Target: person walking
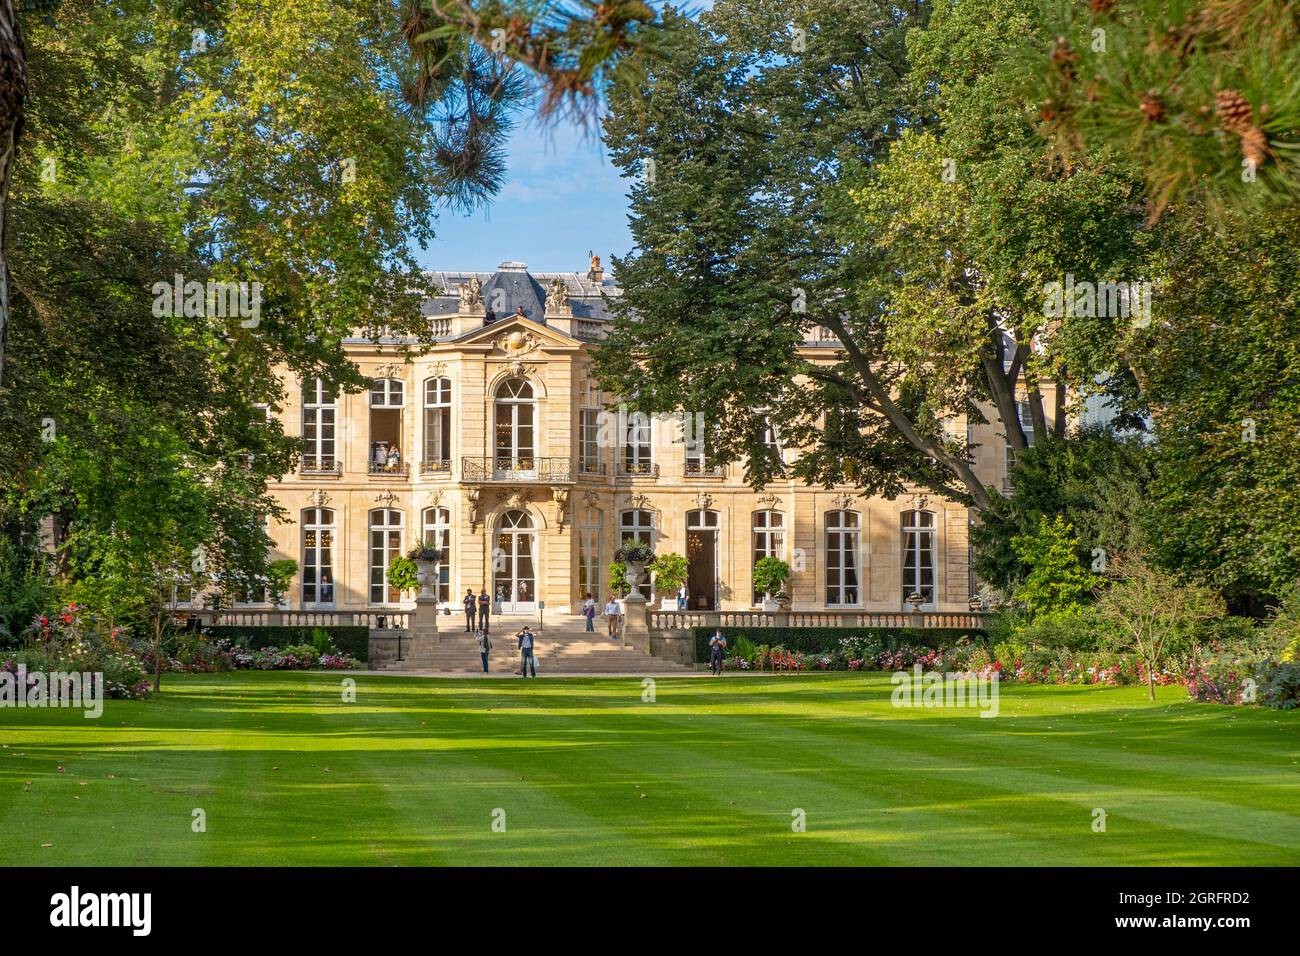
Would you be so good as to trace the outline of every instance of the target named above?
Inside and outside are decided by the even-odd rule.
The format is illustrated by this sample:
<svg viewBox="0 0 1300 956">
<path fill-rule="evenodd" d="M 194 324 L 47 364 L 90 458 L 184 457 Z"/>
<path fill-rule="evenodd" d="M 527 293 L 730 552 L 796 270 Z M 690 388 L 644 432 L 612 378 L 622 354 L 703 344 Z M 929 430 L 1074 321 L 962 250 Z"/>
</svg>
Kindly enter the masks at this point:
<svg viewBox="0 0 1300 956">
<path fill-rule="evenodd" d="M 727 644 L 726 639 L 718 628 L 709 642 L 710 670 L 714 676 L 719 676 L 722 670 L 725 651 Z"/>
<path fill-rule="evenodd" d="M 480 630 L 475 634 L 484 674 L 489 672 L 489 657 L 492 647 L 490 637 L 486 631 Z"/>
<path fill-rule="evenodd" d="M 687 590 L 684 584 L 679 589 L 677 597 L 677 607 L 678 611 L 686 611 L 688 608 L 688 597 Z"/>
<path fill-rule="evenodd" d="M 536 666 L 534 652 L 535 639 L 528 625 L 525 625 L 516 635 L 521 657 L 521 676 L 527 679 L 531 667 L 531 676 L 536 677 Z"/>
<path fill-rule="evenodd" d="M 620 636 L 621 624 L 621 617 L 619 604 L 612 595 L 609 601 L 605 608 L 605 613 L 607 618 L 608 634 L 610 638 L 616 638 Z"/>
<path fill-rule="evenodd" d="M 476 612 L 477 600 L 471 587 L 467 589 L 466 594 L 462 601 L 464 610 L 466 617 L 466 625 L 465 629 L 467 633 L 474 633 L 476 621 Z"/>
<path fill-rule="evenodd" d="M 491 598 L 484 585 L 478 597 L 478 624 L 480 629 L 487 633 L 490 631 L 490 622 Z"/>
<path fill-rule="evenodd" d="M 586 621 L 586 632 L 594 632 L 594 619 L 596 612 L 595 601 L 589 591 L 585 596 L 581 611 Z"/>
</svg>

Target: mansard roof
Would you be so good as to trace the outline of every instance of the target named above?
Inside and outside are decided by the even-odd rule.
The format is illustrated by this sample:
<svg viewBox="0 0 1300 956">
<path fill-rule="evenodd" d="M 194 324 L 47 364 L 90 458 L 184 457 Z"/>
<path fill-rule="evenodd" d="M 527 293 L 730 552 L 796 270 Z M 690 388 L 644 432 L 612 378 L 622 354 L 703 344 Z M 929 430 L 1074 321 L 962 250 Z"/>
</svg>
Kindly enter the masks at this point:
<svg viewBox="0 0 1300 956">
<path fill-rule="evenodd" d="M 524 263 L 502 262 L 495 272 L 473 272 L 431 271 L 424 273 L 431 291 L 422 306 L 425 316 L 436 317 L 456 314 L 459 307 L 459 289 L 472 275 L 481 281 L 484 304 L 505 303 L 505 308 L 495 309 L 498 320 L 514 314 L 517 307 L 522 305 L 528 318 L 540 324 L 544 321 L 546 291 L 556 277 L 565 283 L 574 317 L 602 320 L 610 318 L 604 296 L 616 297 L 622 293 L 614 279 L 607 275 L 598 282 L 579 272 L 530 272 Z"/>
</svg>

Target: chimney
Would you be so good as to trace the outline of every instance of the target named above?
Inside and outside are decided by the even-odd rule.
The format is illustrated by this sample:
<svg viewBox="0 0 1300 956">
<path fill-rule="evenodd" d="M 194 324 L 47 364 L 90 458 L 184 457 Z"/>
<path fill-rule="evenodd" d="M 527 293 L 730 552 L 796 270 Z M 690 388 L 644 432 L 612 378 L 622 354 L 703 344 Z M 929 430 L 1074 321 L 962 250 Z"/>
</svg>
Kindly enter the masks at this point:
<svg viewBox="0 0 1300 956">
<path fill-rule="evenodd" d="M 604 274 L 599 256 L 589 252 L 590 262 L 587 278 L 594 283 L 599 284 L 603 281 Z"/>
</svg>

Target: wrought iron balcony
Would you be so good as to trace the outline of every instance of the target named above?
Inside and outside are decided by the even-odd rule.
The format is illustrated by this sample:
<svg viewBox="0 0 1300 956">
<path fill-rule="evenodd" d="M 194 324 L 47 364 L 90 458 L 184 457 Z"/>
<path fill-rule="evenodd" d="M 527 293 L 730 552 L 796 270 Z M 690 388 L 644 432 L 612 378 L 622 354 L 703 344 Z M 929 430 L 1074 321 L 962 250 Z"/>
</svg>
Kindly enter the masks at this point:
<svg viewBox="0 0 1300 956">
<path fill-rule="evenodd" d="M 338 459 L 328 456 L 302 456 L 299 465 L 299 474 L 322 475 L 337 475 L 341 473 L 341 464 Z"/>
<path fill-rule="evenodd" d="M 420 473 L 423 475 L 440 476 L 446 476 L 451 474 L 451 459 L 441 459 L 439 460 L 430 460 L 422 461 L 420 465 Z"/>
<path fill-rule="evenodd" d="M 721 478 L 724 473 L 724 466 L 709 464 L 703 462 L 686 460 L 684 468 L 685 476 L 691 478 Z"/>
<path fill-rule="evenodd" d="M 643 462 L 631 462 L 621 459 L 618 465 L 618 475 L 624 477 L 659 477 L 659 467 L 657 463 Z"/>
<path fill-rule="evenodd" d="M 369 473 L 373 475 L 396 478 L 403 478 L 409 476 L 410 470 L 409 464 L 405 462 L 396 462 L 392 463 L 371 461 L 368 467 Z"/>
<path fill-rule="evenodd" d="M 578 465 L 578 474 L 588 476 L 604 476 L 607 472 L 607 467 L 605 462 L 601 461 L 580 461 Z"/>
<path fill-rule="evenodd" d="M 572 480 L 572 468 L 570 459 L 561 457 L 463 457 L 462 462 L 462 480 L 468 482 L 567 482 Z"/>
</svg>

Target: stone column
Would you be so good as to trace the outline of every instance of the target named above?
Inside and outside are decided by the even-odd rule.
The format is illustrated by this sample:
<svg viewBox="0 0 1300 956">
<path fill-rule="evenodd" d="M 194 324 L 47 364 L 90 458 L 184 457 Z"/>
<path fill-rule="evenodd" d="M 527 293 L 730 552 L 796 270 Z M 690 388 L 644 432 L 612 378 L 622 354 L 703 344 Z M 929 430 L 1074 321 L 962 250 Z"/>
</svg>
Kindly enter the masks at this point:
<svg viewBox="0 0 1300 956">
<path fill-rule="evenodd" d="M 650 653 L 649 614 L 648 601 L 638 591 L 634 590 L 625 598 L 625 612 L 623 634 L 623 646 Z"/>
</svg>

